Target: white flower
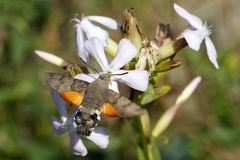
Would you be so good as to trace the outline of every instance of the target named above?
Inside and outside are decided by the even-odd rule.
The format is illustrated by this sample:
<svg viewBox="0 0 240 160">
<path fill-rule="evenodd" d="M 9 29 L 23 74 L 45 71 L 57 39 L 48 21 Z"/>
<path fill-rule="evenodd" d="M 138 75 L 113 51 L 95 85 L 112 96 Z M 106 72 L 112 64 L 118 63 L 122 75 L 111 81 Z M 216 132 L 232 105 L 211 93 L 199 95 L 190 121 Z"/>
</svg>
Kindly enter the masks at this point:
<svg viewBox="0 0 240 160">
<path fill-rule="evenodd" d="M 73 116 L 68 117 L 66 109 L 66 103 L 64 102 L 56 91 L 53 91 L 52 94 L 57 106 L 57 109 L 61 117 L 61 122 L 54 116 L 51 117 L 52 122 L 54 126 L 54 130 L 55 134 L 60 135 L 66 132 L 68 132 L 70 137 L 70 146 L 73 153 L 73 154 L 78 155 L 84 156 L 87 154 L 87 150 L 79 136 L 76 132 L 76 125 L 74 121 L 74 116 L 76 112 L 72 115 Z M 94 143 L 101 148 L 105 148 L 108 146 L 109 140 L 109 136 L 105 128 L 101 127 L 95 127 L 90 136 L 84 137 L 90 140 Z"/>
<path fill-rule="evenodd" d="M 120 28 L 120 25 L 113 19 L 108 17 L 98 16 L 87 16 L 80 20 L 77 18 L 72 19 L 72 21 L 76 22 L 75 26 L 76 30 L 76 40 L 78 53 L 79 57 L 83 59 L 86 63 L 88 60 L 88 52 L 84 49 L 84 45 L 85 41 L 93 37 L 98 37 L 102 43 L 106 48 L 107 44 L 107 41 L 109 37 L 109 36 L 108 32 L 99 27 L 92 23 L 90 22 L 96 22 L 105 26 L 111 29 L 113 29 L 115 30 Z"/>
<path fill-rule="evenodd" d="M 101 42 L 98 38 L 94 37 L 87 41 L 86 40 L 85 46 L 87 51 L 93 56 L 100 66 L 103 72 L 100 72 L 100 74 L 109 73 L 112 75 L 110 79 L 111 81 L 109 87 L 111 89 L 115 91 L 116 92 L 120 92 L 118 91 L 117 82 L 114 81 L 117 81 L 122 82 L 133 88 L 137 90 L 144 91 L 147 89 L 148 83 L 148 72 L 145 70 L 123 70 L 119 69 L 121 68 L 128 63 L 135 57 L 137 53 L 137 49 L 134 44 L 132 44 L 129 40 L 125 39 L 122 39 L 119 43 L 117 52 L 115 57 L 109 65 L 106 56 L 104 52 L 104 47 L 101 43 Z M 93 74 L 89 75 L 83 74 L 79 74 L 74 78 L 84 80 L 91 83 L 93 81 L 100 75 L 98 74 Z M 114 76 L 114 74 L 124 74 L 122 75 L 118 75 Z"/>
<path fill-rule="evenodd" d="M 207 53 L 210 60 L 218 70 L 219 67 L 217 61 L 217 53 L 214 45 L 212 41 L 209 36 L 210 36 L 211 32 L 210 27 L 208 27 L 206 21 L 204 24 L 202 21 L 199 17 L 194 16 L 184 9 L 176 4 L 174 4 L 174 8 L 177 13 L 182 17 L 187 20 L 190 25 L 186 30 L 182 33 L 190 48 L 196 51 L 198 51 L 203 40 L 205 39 L 205 44 L 207 49 Z"/>
</svg>

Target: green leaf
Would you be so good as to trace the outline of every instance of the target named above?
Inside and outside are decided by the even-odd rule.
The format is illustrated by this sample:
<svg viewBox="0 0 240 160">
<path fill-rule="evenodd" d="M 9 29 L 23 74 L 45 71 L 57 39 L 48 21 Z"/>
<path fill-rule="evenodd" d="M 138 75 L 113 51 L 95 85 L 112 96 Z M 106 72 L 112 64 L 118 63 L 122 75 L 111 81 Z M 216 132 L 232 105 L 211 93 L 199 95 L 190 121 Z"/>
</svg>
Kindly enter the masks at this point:
<svg viewBox="0 0 240 160">
<path fill-rule="evenodd" d="M 171 87 L 168 85 L 166 85 L 161 87 L 155 88 L 155 92 L 157 97 L 158 98 L 165 95 L 166 94 L 171 90 Z"/>
<path fill-rule="evenodd" d="M 150 85 L 149 83 L 147 91 L 142 95 L 140 97 L 141 101 L 140 99 L 140 104 L 143 105 L 144 105 L 153 101 L 155 97 L 155 92 L 153 87 L 151 83 Z"/>
<path fill-rule="evenodd" d="M 150 81 L 152 84 L 157 84 L 160 78 L 163 77 L 164 73 L 162 72 L 154 72 L 151 74 Z"/>
<path fill-rule="evenodd" d="M 155 69 L 156 71 L 154 72 L 165 72 L 173 69 L 178 67 L 183 63 L 179 60 L 164 60 L 166 61 L 162 61 L 156 65 L 156 69 Z"/>
<path fill-rule="evenodd" d="M 140 95 L 140 100 L 141 98 L 140 103 L 142 105 L 144 105 L 153 101 L 164 95 L 170 91 L 171 87 L 167 85 L 155 88 L 154 88 L 152 84 L 149 84 L 147 91 L 144 93 L 142 94 L 144 95 Z"/>
</svg>

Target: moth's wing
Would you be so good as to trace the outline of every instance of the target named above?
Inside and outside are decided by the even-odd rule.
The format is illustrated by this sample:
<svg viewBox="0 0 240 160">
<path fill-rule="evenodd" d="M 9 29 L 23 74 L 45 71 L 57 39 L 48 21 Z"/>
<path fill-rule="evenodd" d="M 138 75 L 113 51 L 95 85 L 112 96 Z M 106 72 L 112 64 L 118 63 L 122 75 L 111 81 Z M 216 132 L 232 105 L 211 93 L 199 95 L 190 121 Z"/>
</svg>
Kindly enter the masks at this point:
<svg viewBox="0 0 240 160">
<path fill-rule="evenodd" d="M 111 90 L 108 90 L 107 93 L 107 102 L 111 103 L 114 108 L 115 108 L 117 113 L 119 117 L 129 117 L 134 116 L 141 115 L 147 112 L 146 111 L 146 110 L 141 108 L 141 107 L 131 101 L 125 97 L 122 96 L 115 92 Z"/>
<path fill-rule="evenodd" d="M 85 94 L 88 84 L 88 82 L 83 81 L 71 78 L 72 77 L 68 77 L 61 74 L 55 73 L 45 73 L 45 80 L 49 86 L 51 88 L 57 91 L 58 91 L 59 95 L 66 101 L 74 105 L 78 105 L 82 103 L 81 102 Z"/>
<path fill-rule="evenodd" d="M 45 80 L 50 87 L 55 90 L 59 92 L 59 93 L 63 92 L 72 91 L 76 91 L 81 93 L 85 93 L 86 90 L 89 83 L 84 81 L 75 79 L 71 77 L 65 76 L 61 74 L 55 73 L 45 73 Z"/>
<path fill-rule="evenodd" d="M 62 92 L 58 94 L 62 97 L 61 98 L 68 102 L 74 106 L 79 106 L 82 102 L 84 95 L 79 92 L 73 91 L 69 91 L 65 92 Z"/>
<path fill-rule="evenodd" d="M 117 112 L 115 108 L 114 108 L 112 104 L 107 102 L 108 103 L 104 103 L 104 105 L 102 107 L 102 113 L 109 117 L 119 117 Z"/>
</svg>

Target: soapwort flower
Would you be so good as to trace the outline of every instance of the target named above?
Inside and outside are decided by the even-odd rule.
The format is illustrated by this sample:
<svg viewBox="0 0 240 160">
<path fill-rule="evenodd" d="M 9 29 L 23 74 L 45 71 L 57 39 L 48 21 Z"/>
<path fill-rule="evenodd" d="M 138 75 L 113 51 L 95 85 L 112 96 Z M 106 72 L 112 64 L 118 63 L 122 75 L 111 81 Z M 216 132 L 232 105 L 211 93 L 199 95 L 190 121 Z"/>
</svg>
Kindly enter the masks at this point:
<svg viewBox="0 0 240 160">
<path fill-rule="evenodd" d="M 187 29 L 184 30 L 182 34 L 185 39 L 187 42 L 190 48 L 196 51 L 197 51 L 200 49 L 200 45 L 205 38 L 205 43 L 207 50 L 207 52 L 209 59 L 214 65 L 218 70 L 219 67 L 217 61 L 217 53 L 214 45 L 212 41 L 209 36 L 210 36 L 211 32 L 211 26 L 208 26 L 206 22 L 203 23 L 201 19 L 198 17 L 191 14 L 187 11 L 181 7 L 176 4 L 174 4 L 174 8 L 177 13 L 183 18 L 187 20 L 190 25 Z"/>
<path fill-rule="evenodd" d="M 120 26 L 118 23 L 118 22 L 111 18 L 102 16 L 87 16 L 81 19 L 75 18 L 70 21 L 75 22 L 76 22 L 74 26 L 75 26 L 76 30 L 76 40 L 78 53 L 79 57 L 83 59 L 86 63 L 88 60 L 88 52 L 85 50 L 84 45 L 85 41 L 93 37 L 97 37 L 105 47 L 107 46 L 109 35 L 107 31 L 106 31 L 91 22 L 96 22 L 109 28 L 115 30 L 120 28 Z"/>
<path fill-rule="evenodd" d="M 54 116 L 51 117 L 52 122 L 54 127 L 54 133 L 58 135 L 65 134 L 63 133 L 68 132 L 70 137 L 70 146 L 73 153 L 73 154 L 78 155 L 84 156 L 87 154 L 87 150 L 80 137 L 77 133 L 76 130 L 76 125 L 74 119 L 76 113 L 75 111 L 73 115 L 69 117 L 68 117 L 66 109 L 66 103 L 64 102 L 56 91 L 53 91 L 52 94 L 53 97 L 57 106 L 57 109 L 61 117 L 61 122 Z M 105 128 L 101 127 L 95 127 L 90 136 L 83 136 L 88 139 L 94 143 L 102 149 L 107 148 L 109 141 L 109 136 Z"/>
<path fill-rule="evenodd" d="M 109 88 L 119 93 L 116 81 L 125 83 L 126 84 L 132 88 L 136 89 L 137 90 L 144 91 L 147 89 L 148 83 L 148 72 L 145 70 L 122 70 L 121 68 L 128 63 L 135 57 L 137 53 L 137 49 L 134 44 L 133 44 L 127 39 L 122 39 L 119 43 L 117 52 L 115 57 L 111 62 L 109 65 L 106 56 L 104 52 L 104 47 L 101 42 L 97 37 L 94 37 L 87 41 L 86 40 L 85 46 L 86 50 L 93 56 L 100 66 L 102 70 L 103 71 L 99 73 L 101 74 L 107 74 L 105 73 L 112 75 L 110 78 L 110 83 Z M 80 74 L 75 77 L 76 79 L 80 79 L 91 83 L 93 81 L 100 75 L 98 74 L 93 74 L 89 75 L 85 74 Z"/>
</svg>

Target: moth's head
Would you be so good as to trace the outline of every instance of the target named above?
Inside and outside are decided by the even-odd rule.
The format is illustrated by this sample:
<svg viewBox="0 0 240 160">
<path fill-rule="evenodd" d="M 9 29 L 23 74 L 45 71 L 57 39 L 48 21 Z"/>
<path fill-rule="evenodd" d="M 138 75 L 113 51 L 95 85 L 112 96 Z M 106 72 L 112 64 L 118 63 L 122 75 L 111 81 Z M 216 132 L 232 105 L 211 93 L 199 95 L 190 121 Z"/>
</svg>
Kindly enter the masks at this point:
<svg viewBox="0 0 240 160">
<path fill-rule="evenodd" d="M 89 136 L 93 130 L 97 125 L 97 124 L 100 120 L 100 114 L 101 114 L 100 110 L 96 109 L 92 109 L 84 107 L 80 107 L 77 112 L 74 118 L 75 122 L 77 126 L 76 130 L 77 132 L 77 134 L 84 136 Z"/>
<path fill-rule="evenodd" d="M 100 79 L 104 81 L 109 82 L 110 80 L 111 75 L 108 73 L 104 74 L 101 74 L 99 77 Z"/>
<path fill-rule="evenodd" d="M 119 76 L 124 75 L 129 73 L 127 72 L 120 73 L 114 74 L 113 74 L 109 72 L 108 73 L 102 74 L 99 76 L 100 79 L 104 81 L 109 83 L 110 81 L 110 77 L 115 76 Z"/>
</svg>

